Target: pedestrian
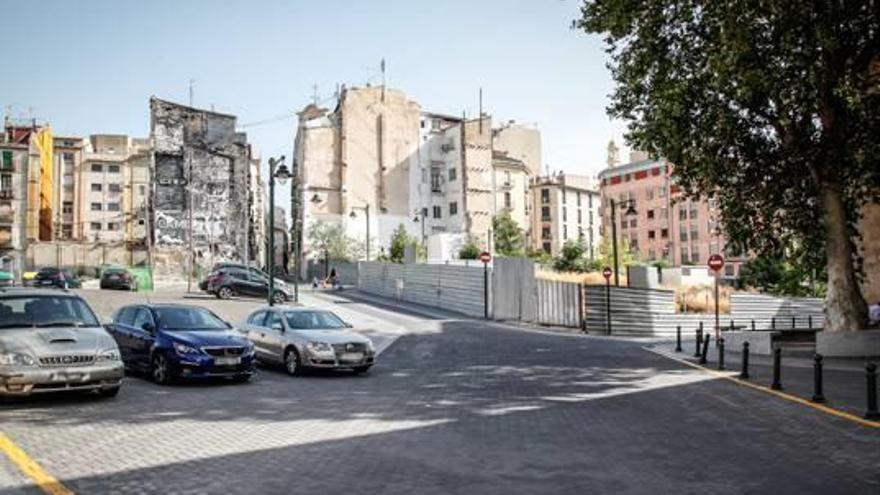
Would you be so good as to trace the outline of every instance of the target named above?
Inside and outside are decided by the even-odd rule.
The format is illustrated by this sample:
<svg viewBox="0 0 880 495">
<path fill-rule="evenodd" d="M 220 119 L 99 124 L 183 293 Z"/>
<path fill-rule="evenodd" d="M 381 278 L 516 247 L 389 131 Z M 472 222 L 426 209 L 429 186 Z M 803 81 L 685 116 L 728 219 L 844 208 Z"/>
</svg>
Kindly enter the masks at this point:
<svg viewBox="0 0 880 495">
<path fill-rule="evenodd" d="M 317 290 L 320 282 L 318 277 L 317 276 L 313 276 L 312 286 L 313 290 Z"/>
<path fill-rule="evenodd" d="M 869 326 L 880 326 L 880 300 L 874 304 L 869 306 Z"/>
</svg>

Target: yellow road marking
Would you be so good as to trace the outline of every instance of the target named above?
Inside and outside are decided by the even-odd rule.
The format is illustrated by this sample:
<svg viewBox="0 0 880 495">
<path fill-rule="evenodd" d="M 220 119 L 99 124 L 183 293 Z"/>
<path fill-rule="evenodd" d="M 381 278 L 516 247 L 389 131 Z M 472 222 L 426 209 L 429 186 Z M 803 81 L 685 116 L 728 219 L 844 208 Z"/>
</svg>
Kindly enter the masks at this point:
<svg viewBox="0 0 880 495">
<path fill-rule="evenodd" d="M 68 489 L 55 478 L 48 473 L 35 461 L 19 447 L 4 433 L 0 432 L 0 450 L 26 475 L 33 480 L 36 485 L 46 493 L 52 495 L 73 495 L 74 492 Z"/>
<path fill-rule="evenodd" d="M 644 349 L 672 360 L 703 371 L 719 378 L 782 398 L 814 409 L 835 416 L 854 422 L 862 426 L 873 428 L 880 428 L 880 422 L 868 420 L 850 413 L 843 411 L 821 404 L 815 403 L 805 399 L 760 385 L 740 379 L 729 372 L 726 373 L 710 369 L 691 362 L 648 347 L 643 347 Z"/>
</svg>

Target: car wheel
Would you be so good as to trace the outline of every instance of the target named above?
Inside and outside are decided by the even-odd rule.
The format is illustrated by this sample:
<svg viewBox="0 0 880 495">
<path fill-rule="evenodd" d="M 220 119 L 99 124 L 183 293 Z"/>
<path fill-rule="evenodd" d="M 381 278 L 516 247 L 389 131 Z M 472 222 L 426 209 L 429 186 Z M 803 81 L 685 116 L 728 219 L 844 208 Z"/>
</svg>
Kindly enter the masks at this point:
<svg viewBox="0 0 880 495">
<path fill-rule="evenodd" d="M 166 357 L 161 354 L 156 354 L 153 358 L 152 362 L 151 373 L 154 382 L 163 385 L 169 384 L 173 382 L 173 374 Z"/>
<path fill-rule="evenodd" d="M 359 366 L 361 367 L 356 367 L 352 370 L 356 374 L 364 374 L 368 372 L 370 370 L 371 366 Z"/>
<path fill-rule="evenodd" d="M 234 296 L 234 292 L 231 288 L 227 287 L 221 287 L 217 292 L 217 297 L 224 300 L 227 300 Z"/>
<path fill-rule="evenodd" d="M 111 398 L 117 396 L 122 386 L 117 386 L 112 388 L 102 389 L 98 392 L 99 396 L 106 398 Z"/>
<path fill-rule="evenodd" d="M 302 366 L 300 361 L 300 357 L 295 349 L 291 347 L 286 350 L 284 356 L 284 364 L 285 370 L 289 375 L 293 376 L 297 376 L 301 374 L 302 370 Z"/>
<path fill-rule="evenodd" d="M 286 302 L 286 296 L 281 292 L 276 292 L 273 296 L 273 302 L 276 304 L 281 304 L 285 302 Z"/>
</svg>

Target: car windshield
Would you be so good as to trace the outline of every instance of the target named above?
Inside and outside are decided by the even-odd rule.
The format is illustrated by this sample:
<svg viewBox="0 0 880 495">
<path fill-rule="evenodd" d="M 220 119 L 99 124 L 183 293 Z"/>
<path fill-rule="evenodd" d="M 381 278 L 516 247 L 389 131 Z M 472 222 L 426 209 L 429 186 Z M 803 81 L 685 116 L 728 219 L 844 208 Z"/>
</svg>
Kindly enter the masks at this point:
<svg viewBox="0 0 880 495">
<path fill-rule="evenodd" d="M 299 330 L 322 329 L 320 330 L 331 329 L 338 329 L 347 328 L 347 324 L 334 314 L 328 311 L 293 311 L 284 313 L 288 326 L 292 329 Z"/>
<path fill-rule="evenodd" d="M 208 310 L 202 308 L 186 307 L 161 307 L 156 309 L 160 326 L 167 329 L 186 330 L 224 330 L 230 327 L 221 319 Z"/>
<path fill-rule="evenodd" d="M 96 327 L 101 325 L 99 321 L 86 303 L 79 298 L 47 295 L 48 296 L 10 296 L 0 298 L 0 330 L 4 329 L 26 327 Z"/>
</svg>

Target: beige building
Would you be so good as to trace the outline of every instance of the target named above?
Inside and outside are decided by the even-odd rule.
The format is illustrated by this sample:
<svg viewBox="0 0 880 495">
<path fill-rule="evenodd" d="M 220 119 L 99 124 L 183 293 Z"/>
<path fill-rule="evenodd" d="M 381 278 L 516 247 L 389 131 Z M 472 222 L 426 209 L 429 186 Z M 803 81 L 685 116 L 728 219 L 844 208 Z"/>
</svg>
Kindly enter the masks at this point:
<svg viewBox="0 0 880 495">
<path fill-rule="evenodd" d="M 582 242 L 586 249 L 586 256 L 591 259 L 598 255 L 600 240 L 599 194 L 594 187 L 595 182 L 590 177 L 573 174 L 558 173 L 553 175 L 535 178 L 531 184 L 532 220 L 532 235 L 530 239 L 531 247 L 557 256 L 566 242 L 573 241 Z"/>
<path fill-rule="evenodd" d="M 493 130 L 493 150 L 503 154 L 510 158 L 521 161 L 526 167 L 530 176 L 535 177 L 541 175 L 542 159 L 541 134 L 535 125 L 525 124 L 510 120 Z"/>
<path fill-rule="evenodd" d="M 530 219 L 531 207 L 531 199 L 529 191 L 532 178 L 531 171 L 522 160 L 508 156 L 506 152 L 493 151 L 493 182 L 495 194 L 493 210 L 496 214 L 506 210 L 523 231 L 527 241 L 531 238 L 531 223 Z"/>
<path fill-rule="evenodd" d="M 134 139 L 124 135 L 91 135 L 89 148 L 85 155 L 78 177 L 78 192 L 72 210 L 75 221 L 74 237 L 86 242 L 145 244 L 146 240 L 150 174 L 150 148 L 148 139 Z M 69 210 L 71 205 L 64 205 Z"/>
</svg>

